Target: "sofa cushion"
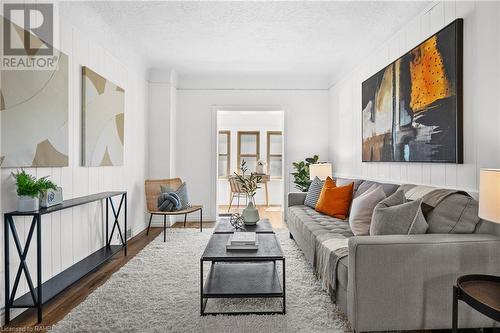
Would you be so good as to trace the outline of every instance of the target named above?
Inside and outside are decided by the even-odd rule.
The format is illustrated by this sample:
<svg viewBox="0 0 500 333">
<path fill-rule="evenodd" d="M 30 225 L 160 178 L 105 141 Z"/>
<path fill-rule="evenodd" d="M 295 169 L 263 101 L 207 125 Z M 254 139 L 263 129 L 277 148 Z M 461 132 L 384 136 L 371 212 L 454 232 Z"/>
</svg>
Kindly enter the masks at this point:
<svg viewBox="0 0 500 333">
<path fill-rule="evenodd" d="M 311 183 L 310 185 L 304 201 L 304 204 L 312 208 L 315 208 L 325 181 L 320 180 L 318 177 L 315 177 Z"/>
<path fill-rule="evenodd" d="M 357 197 L 365 192 L 374 185 L 380 185 L 384 191 L 384 192 L 387 197 L 395 193 L 398 189 L 400 185 L 387 183 L 381 183 L 373 181 L 370 181 L 366 180 L 368 181 L 363 181 L 359 186 L 357 190 L 354 195 L 354 197 Z"/>
<path fill-rule="evenodd" d="M 459 193 L 455 193 L 448 196 L 441 201 L 437 206 L 427 213 L 426 218 L 429 225 L 428 233 L 473 233 L 481 219 L 478 216 L 478 202 L 472 198 Z"/>
<path fill-rule="evenodd" d="M 401 190 L 397 190 L 394 194 L 383 200 L 375 207 L 372 218 L 372 222 L 370 226 L 370 235 L 422 234 L 426 232 L 428 225 L 421 210 L 421 205 L 422 199 L 407 202 L 404 192 Z"/>
<path fill-rule="evenodd" d="M 358 187 L 365 181 L 361 179 L 337 178 L 335 178 L 335 179 L 337 186 L 343 186 L 353 183 L 353 193 L 355 193 L 358 189 Z"/>
<path fill-rule="evenodd" d="M 337 234 L 347 237 L 354 236 L 347 221 L 342 220 L 322 214 L 307 206 L 303 205 L 289 207 L 289 214 L 294 216 L 294 218 L 298 218 L 304 223 L 304 232 L 309 234 L 311 244 L 313 240 L 311 237 L 326 233 Z"/>
</svg>

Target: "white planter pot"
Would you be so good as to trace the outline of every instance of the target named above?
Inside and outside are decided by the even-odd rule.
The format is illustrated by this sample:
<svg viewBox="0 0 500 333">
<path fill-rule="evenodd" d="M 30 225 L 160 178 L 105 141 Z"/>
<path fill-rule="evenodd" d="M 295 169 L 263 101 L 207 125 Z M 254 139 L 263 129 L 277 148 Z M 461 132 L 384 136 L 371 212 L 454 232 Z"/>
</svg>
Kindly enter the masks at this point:
<svg viewBox="0 0 500 333">
<path fill-rule="evenodd" d="M 18 199 L 18 206 L 17 210 L 20 212 L 25 212 L 34 211 L 39 209 L 39 200 L 36 196 L 35 198 L 27 196 L 19 196 Z"/>
<path fill-rule="evenodd" d="M 256 224 L 259 220 L 259 214 L 258 209 L 256 209 L 252 201 L 250 201 L 245 209 L 243 210 L 242 215 L 244 219 L 245 224 L 248 225 L 252 225 Z"/>
</svg>

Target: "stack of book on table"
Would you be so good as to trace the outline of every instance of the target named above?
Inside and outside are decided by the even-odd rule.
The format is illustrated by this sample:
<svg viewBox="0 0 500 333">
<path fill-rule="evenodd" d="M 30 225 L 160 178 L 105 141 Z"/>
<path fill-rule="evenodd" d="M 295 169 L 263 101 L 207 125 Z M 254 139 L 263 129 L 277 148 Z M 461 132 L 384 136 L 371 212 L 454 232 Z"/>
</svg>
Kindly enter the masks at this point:
<svg viewBox="0 0 500 333">
<path fill-rule="evenodd" d="M 226 250 L 257 250 L 258 248 L 257 234 L 254 232 L 233 232 L 230 236 L 226 245 Z"/>
</svg>

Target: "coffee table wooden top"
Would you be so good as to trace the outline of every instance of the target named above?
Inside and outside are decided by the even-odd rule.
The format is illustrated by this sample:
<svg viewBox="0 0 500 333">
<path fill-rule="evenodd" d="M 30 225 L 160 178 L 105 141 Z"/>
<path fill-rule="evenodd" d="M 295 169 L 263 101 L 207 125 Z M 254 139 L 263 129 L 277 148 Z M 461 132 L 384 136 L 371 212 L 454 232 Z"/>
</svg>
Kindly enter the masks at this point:
<svg viewBox="0 0 500 333">
<path fill-rule="evenodd" d="M 274 233 L 273 229 L 268 219 L 262 219 L 254 225 L 245 225 L 245 229 L 242 231 L 261 233 Z M 215 228 L 214 233 L 217 234 L 228 233 L 232 233 L 236 231 L 231 225 L 229 217 L 225 217 L 219 219 Z"/>
<path fill-rule="evenodd" d="M 500 276 L 484 275 L 468 275 L 460 277 L 457 281 L 457 286 L 461 292 L 461 299 L 480 312 L 496 320 L 500 320 Z"/>
</svg>

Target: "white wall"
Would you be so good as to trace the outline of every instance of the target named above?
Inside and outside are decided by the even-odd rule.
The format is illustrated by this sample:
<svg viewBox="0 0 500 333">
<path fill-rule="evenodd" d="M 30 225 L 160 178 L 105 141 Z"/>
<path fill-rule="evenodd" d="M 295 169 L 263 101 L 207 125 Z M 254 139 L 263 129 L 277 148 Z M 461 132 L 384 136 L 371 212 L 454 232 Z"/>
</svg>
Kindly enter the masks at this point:
<svg viewBox="0 0 500 333">
<path fill-rule="evenodd" d="M 479 167 L 500 167 L 500 105 L 499 101 L 500 83 L 500 4 L 492 2 L 458 2 L 440 2 L 416 18 L 378 49 L 366 55 L 366 60 L 330 89 L 330 156 L 334 165 L 334 173 L 338 175 L 424 184 L 477 191 Z M 417 163 L 361 163 L 361 86 L 362 82 L 456 18 L 464 18 L 464 134 L 464 165 Z"/>
<path fill-rule="evenodd" d="M 156 179 L 160 179 L 169 178 L 174 176 L 171 169 L 171 161 L 175 155 L 172 147 L 172 134 L 175 129 L 172 122 L 175 112 L 175 83 L 173 79 L 174 73 L 168 70 L 154 69 L 150 69 L 148 78 L 149 96 L 149 104 L 148 121 L 151 126 L 149 126 L 148 140 L 149 162 L 149 178 Z"/>
<path fill-rule="evenodd" d="M 238 131 L 259 131 L 260 135 L 260 143 L 259 147 L 260 151 L 260 160 L 267 161 L 267 131 L 284 131 L 284 113 L 280 111 L 218 111 L 218 130 L 230 130 L 230 155 L 231 159 L 230 164 L 230 175 L 239 170 L 237 151 L 237 135 Z M 283 205 L 284 194 L 283 179 L 272 178 L 267 184 L 268 188 L 269 202 L 270 205 Z M 228 205 L 229 201 L 230 189 L 228 179 L 218 179 L 217 186 L 217 205 Z M 263 184 L 260 189 L 256 192 L 255 201 L 257 205 L 265 204 L 265 189 Z M 240 200 L 241 205 L 245 202 Z M 236 200 L 234 200 L 233 204 L 236 204 Z"/>
<path fill-rule="evenodd" d="M 328 160 L 328 95 L 327 89 L 310 88 L 289 82 L 276 84 L 264 81 L 260 84 L 253 80 L 251 86 L 244 80 L 231 82 L 233 89 L 228 89 L 229 84 L 208 82 L 199 83 L 194 80 L 179 79 L 177 94 L 176 145 L 177 152 L 175 162 L 178 176 L 187 181 L 192 203 L 204 204 L 204 219 L 214 221 L 216 214 L 215 180 L 216 174 L 214 159 L 216 152 L 216 129 L 215 109 L 227 107 L 234 110 L 266 108 L 270 110 L 285 110 L 285 156 L 287 160 L 284 171 L 285 194 L 294 187 L 290 185 L 291 162 L 303 159 L 314 154 L 319 154 L 323 160 Z M 260 85 L 274 87 L 269 89 L 255 88 Z M 248 85 L 240 88 L 237 83 Z"/>
<path fill-rule="evenodd" d="M 95 19 L 95 15 L 82 5 L 72 3 L 60 5 L 60 38 L 56 38 L 56 46 L 69 56 L 69 167 L 59 168 L 28 168 L 27 171 L 37 176 L 48 176 L 63 188 L 64 198 L 67 199 L 109 190 L 128 190 L 128 224 L 135 234 L 144 229 L 145 225 L 143 183 L 147 170 L 146 128 L 147 96 L 147 87 L 146 66 L 139 57 L 109 31 L 109 27 Z M 125 89 L 125 120 L 124 165 L 120 167 L 80 167 L 81 153 L 81 65 L 88 66 Z M 103 246 L 103 224 L 101 203 L 95 203 L 42 216 L 43 258 L 43 280 L 45 281 Z M 16 195 L 13 181 L 10 176 L 12 169 L 1 169 L 1 214 L 16 209 Z M 30 219 L 15 218 L 21 240 L 27 237 Z M 28 257 L 29 267 L 36 284 L 36 247 L 32 244 Z M 11 248 L 11 287 L 19 260 L 12 241 Z M 0 247 L 0 277 L 4 275 L 3 252 L 3 243 Z M 28 291 L 24 277 L 17 293 L 18 297 Z M 94 17 L 92 25 L 85 21 L 89 17 Z M 2 296 L 2 323 L 4 312 L 4 300 Z"/>
</svg>

